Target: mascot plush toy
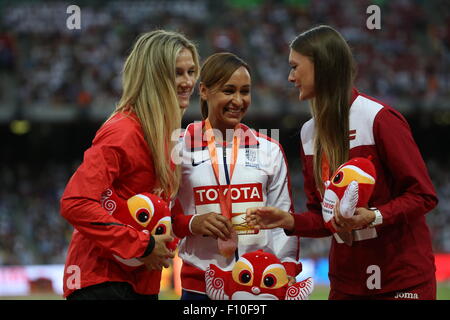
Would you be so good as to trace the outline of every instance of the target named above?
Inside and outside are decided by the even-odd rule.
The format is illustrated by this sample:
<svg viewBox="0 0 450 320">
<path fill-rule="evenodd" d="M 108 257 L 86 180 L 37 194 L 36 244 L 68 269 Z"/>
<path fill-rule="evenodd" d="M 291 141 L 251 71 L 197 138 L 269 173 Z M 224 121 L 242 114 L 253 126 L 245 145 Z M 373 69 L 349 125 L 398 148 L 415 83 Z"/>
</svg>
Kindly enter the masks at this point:
<svg viewBox="0 0 450 320">
<path fill-rule="evenodd" d="M 307 300 L 313 289 L 313 282 L 312 277 L 289 286 L 288 283 L 288 277 L 285 268 L 276 256 L 262 250 L 252 252 L 243 254 L 235 264 L 231 271 L 224 271 L 211 263 L 205 273 L 206 287 L 206 294 L 213 300 Z"/>
<path fill-rule="evenodd" d="M 171 215 L 170 210 L 166 202 L 156 195 L 148 193 L 136 194 L 127 200 L 120 198 L 113 190 L 109 189 L 103 193 L 101 201 L 103 208 L 115 218 L 121 222 L 146 233 L 154 235 L 159 235 L 170 234 L 172 230 L 171 225 Z M 133 269 L 144 264 L 136 258 L 130 259 L 124 259 L 116 255 L 112 255 L 128 269 Z M 167 243 L 168 249 L 175 250 L 177 242 L 177 238 L 173 242 Z"/>
<path fill-rule="evenodd" d="M 357 157 L 350 160 L 340 166 L 332 176 L 330 180 L 325 182 L 325 190 L 322 205 L 322 213 L 325 225 L 337 237 L 336 231 L 331 222 L 334 216 L 334 208 L 338 199 L 340 204 L 340 213 L 345 218 L 349 218 L 353 216 L 357 207 L 366 207 L 375 186 L 376 174 L 375 168 L 370 159 Z"/>
</svg>

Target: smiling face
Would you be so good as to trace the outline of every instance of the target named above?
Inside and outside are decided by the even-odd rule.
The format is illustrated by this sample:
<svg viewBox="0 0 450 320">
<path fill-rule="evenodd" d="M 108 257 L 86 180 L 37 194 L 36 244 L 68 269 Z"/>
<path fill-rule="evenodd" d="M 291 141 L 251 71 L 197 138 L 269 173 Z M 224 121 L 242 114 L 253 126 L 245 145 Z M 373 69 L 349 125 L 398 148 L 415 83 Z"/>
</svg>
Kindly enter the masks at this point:
<svg viewBox="0 0 450 320">
<path fill-rule="evenodd" d="M 247 69 L 243 66 L 238 68 L 224 84 L 212 88 L 208 88 L 202 83 L 200 83 L 200 97 L 208 103 L 208 118 L 213 128 L 220 129 L 225 136 L 226 129 L 233 129 L 236 125 L 240 123 L 242 119 L 245 115 L 251 102 L 251 78 Z"/>
<path fill-rule="evenodd" d="M 310 58 L 301 54 L 296 51 L 291 49 L 289 56 L 289 63 L 291 67 L 291 70 L 289 74 L 288 80 L 296 85 L 294 86 L 299 89 L 299 100 L 307 100 L 315 97 L 315 93 L 314 82 L 315 77 L 314 72 L 314 65 Z"/>
<path fill-rule="evenodd" d="M 176 76 L 175 81 L 178 101 L 181 109 L 185 109 L 189 106 L 190 98 L 193 92 L 194 87 L 196 80 L 195 74 L 196 68 L 191 51 L 185 48 L 180 51 L 177 57 L 176 62 Z"/>
</svg>

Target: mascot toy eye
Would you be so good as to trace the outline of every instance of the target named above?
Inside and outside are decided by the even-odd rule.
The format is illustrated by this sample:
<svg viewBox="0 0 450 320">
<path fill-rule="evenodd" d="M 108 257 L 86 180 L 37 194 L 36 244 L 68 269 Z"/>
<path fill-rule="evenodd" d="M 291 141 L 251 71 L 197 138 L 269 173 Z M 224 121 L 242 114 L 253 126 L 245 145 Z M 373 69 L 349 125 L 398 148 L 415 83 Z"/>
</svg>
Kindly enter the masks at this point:
<svg viewBox="0 0 450 320">
<path fill-rule="evenodd" d="M 233 267 L 232 271 L 224 271 L 211 263 L 205 273 L 206 287 L 206 292 L 209 297 L 214 300 L 306 300 L 313 290 L 313 282 L 312 277 L 289 286 L 287 273 L 283 265 L 275 255 L 259 250 L 242 255 Z"/>
<path fill-rule="evenodd" d="M 148 193 L 137 194 L 126 200 L 119 197 L 115 191 L 109 189 L 103 193 L 101 202 L 104 209 L 120 222 L 143 232 L 154 235 L 162 235 L 171 233 L 171 217 L 170 210 L 166 202 L 156 195 Z M 131 270 L 144 264 L 137 259 L 124 259 L 116 255 L 112 256 Z M 177 238 L 166 246 L 171 250 L 175 250 L 177 243 Z"/>
<path fill-rule="evenodd" d="M 334 215 L 334 208 L 338 199 L 340 204 L 340 211 L 342 216 L 346 218 L 352 217 L 357 207 L 362 207 L 367 206 L 369 200 L 372 194 L 376 179 L 376 172 L 373 164 L 370 159 L 357 157 L 350 160 L 340 166 L 332 176 L 330 180 L 325 182 L 325 190 L 322 205 L 322 213 L 326 227 L 334 233 L 336 231 L 332 226 L 331 221 Z"/>
</svg>

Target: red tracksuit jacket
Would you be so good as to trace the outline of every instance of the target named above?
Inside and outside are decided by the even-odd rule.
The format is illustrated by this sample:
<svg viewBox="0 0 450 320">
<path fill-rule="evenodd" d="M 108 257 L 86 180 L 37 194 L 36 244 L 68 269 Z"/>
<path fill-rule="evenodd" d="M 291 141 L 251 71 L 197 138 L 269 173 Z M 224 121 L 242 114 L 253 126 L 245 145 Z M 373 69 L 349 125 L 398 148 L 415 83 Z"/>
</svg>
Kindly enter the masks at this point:
<svg viewBox="0 0 450 320">
<path fill-rule="evenodd" d="M 329 275 L 331 288 L 345 294 L 368 295 L 390 292 L 411 287 L 432 279 L 435 275 L 435 267 L 429 230 L 425 220 L 425 214 L 435 207 L 438 200 L 423 160 L 411 133 L 408 123 L 400 113 L 386 105 L 354 90 L 350 114 L 350 158 L 371 156 L 377 172 L 377 179 L 373 194 L 369 202 L 369 207 L 377 207 L 382 213 L 383 223 L 376 227 L 376 237 L 359 241 L 354 241 L 352 247 L 337 243 L 333 236 L 329 257 L 330 265 Z M 324 225 L 321 212 L 321 197 L 316 187 L 313 174 L 313 143 L 314 123 L 312 118 L 303 125 L 301 133 L 302 144 L 301 157 L 303 163 L 304 185 L 307 198 L 307 212 L 294 215 L 295 223 L 295 234 L 306 237 L 323 237 L 332 235 Z M 372 274 L 368 268 L 372 265 L 380 267 L 381 283 L 380 289 L 368 289 L 367 280 Z"/>
<path fill-rule="evenodd" d="M 108 281 L 120 281 L 130 283 L 138 294 L 159 294 L 161 272 L 155 271 L 148 271 L 143 265 L 130 272 L 123 268 L 119 262 L 113 258 L 113 254 L 126 259 L 139 257 L 143 255 L 148 245 L 151 236 L 122 223 L 108 214 L 101 204 L 101 196 L 104 191 L 112 187 L 120 197 L 127 199 L 136 194 L 144 192 L 152 192 L 155 185 L 155 174 L 152 159 L 138 119 L 133 113 L 129 115 L 119 113 L 101 127 L 96 134 L 91 147 L 85 152 L 83 161 L 68 183 L 61 200 L 61 215 L 69 221 L 75 228 L 68 251 L 65 267 L 64 278 L 64 296 L 66 297 L 76 289 L 76 284 L 74 270 L 80 270 L 80 288 Z"/>
</svg>

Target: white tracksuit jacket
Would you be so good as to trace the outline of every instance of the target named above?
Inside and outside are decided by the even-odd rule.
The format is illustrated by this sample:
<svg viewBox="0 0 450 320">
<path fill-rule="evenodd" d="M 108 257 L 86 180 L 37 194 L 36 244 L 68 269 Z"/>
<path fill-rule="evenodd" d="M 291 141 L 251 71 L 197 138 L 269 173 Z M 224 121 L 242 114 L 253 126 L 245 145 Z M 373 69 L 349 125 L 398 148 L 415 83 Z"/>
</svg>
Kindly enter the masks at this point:
<svg viewBox="0 0 450 320">
<path fill-rule="evenodd" d="M 205 293 L 204 272 L 210 264 L 214 264 L 224 270 L 231 270 L 235 261 L 235 257 L 225 258 L 219 253 L 216 239 L 200 235 L 193 235 L 190 228 L 192 216 L 212 212 L 220 213 L 219 190 L 211 164 L 206 138 L 202 134 L 204 122 L 196 122 L 189 125 L 180 139 L 178 147 L 178 160 L 182 162 L 182 180 L 174 208 L 172 210 L 174 234 L 181 239 L 178 253 L 184 262 L 181 272 L 182 286 L 184 290 Z M 282 148 L 278 142 L 241 124 L 242 134 L 238 156 L 231 184 L 232 214 L 241 213 L 245 214 L 247 208 L 263 206 L 277 207 L 285 211 L 294 212 L 291 194 L 287 163 Z M 283 262 L 289 275 L 295 276 L 301 271 L 301 264 L 298 264 L 299 254 L 299 239 L 294 236 L 287 236 L 281 228 L 269 230 L 262 230 L 257 234 L 239 235 L 238 255 L 261 249 L 274 254 Z M 221 185 L 226 187 L 229 182 L 229 165 L 231 157 L 231 145 L 216 143 Z"/>
</svg>

